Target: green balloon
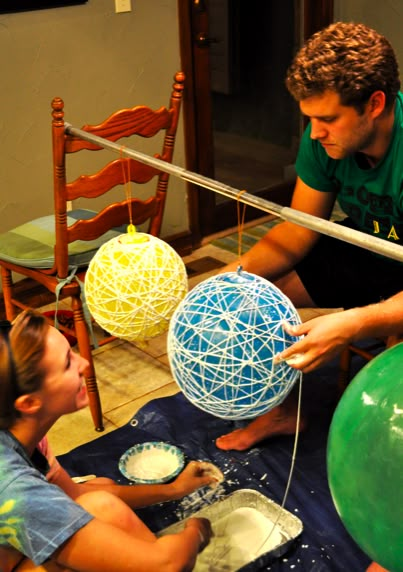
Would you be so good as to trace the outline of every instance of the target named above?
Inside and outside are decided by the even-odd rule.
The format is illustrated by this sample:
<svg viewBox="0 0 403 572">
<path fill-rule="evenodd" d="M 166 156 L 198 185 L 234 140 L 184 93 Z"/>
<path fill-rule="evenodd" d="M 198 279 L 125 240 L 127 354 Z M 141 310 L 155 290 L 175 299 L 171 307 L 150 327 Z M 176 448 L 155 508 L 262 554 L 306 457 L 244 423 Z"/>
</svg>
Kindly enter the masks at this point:
<svg viewBox="0 0 403 572">
<path fill-rule="evenodd" d="M 352 537 L 368 556 L 391 572 L 403 572 L 403 342 L 385 351 L 371 361 L 357 374 L 344 393 L 335 411 L 330 428 L 327 449 L 327 464 L 329 484 L 334 504 L 343 523 Z"/>
</svg>

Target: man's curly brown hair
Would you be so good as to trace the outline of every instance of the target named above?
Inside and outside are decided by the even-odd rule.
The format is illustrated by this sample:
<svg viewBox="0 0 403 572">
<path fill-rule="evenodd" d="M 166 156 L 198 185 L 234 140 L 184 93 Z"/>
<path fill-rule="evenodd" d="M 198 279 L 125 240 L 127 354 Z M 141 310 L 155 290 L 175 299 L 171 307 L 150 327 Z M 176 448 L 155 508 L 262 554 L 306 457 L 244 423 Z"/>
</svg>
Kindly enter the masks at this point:
<svg viewBox="0 0 403 572">
<path fill-rule="evenodd" d="M 387 109 L 393 104 L 400 87 L 398 63 L 393 48 L 386 38 L 374 30 L 362 24 L 337 22 L 314 34 L 298 52 L 287 72 L 286 85 L 292 96 L 298 101 L 330 90 L 339 94 L 342 105 L 355 107 L 361 113 L 365 104 L 376 90 L 385 92 Z"/>
</svg>

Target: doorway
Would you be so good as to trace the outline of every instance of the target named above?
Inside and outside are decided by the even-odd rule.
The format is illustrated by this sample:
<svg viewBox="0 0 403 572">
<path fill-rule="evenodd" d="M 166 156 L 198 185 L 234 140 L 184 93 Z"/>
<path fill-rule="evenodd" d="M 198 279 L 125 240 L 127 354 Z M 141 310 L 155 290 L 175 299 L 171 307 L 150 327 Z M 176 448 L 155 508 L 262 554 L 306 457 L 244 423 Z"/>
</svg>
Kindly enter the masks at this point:
<svg viewBox="0 0 403 572">
<path fill-rule="evenodd" d="M 284 81 L 287 68 L 293 56 L 305 37 L 332 21 L 333 11 L 333 0 L 315 0 L 315 12 L 312 6 L 314 0 L 284 0 L 280 2 L 265 2 L 254 0 L 178 0 L 182 67 L 187 77 L 184 104 L 187 169 L 226 184 L 281 204 L 289 204 L 295 180 L 294 163 L 302 126 L 298 108 L 285 88 Z M 189 185 L 190 222 L 193 246 L 197 247 L 205 236 L 237 225 L 237 202 L 195 185 Z M 261 210 L 247 206 L 245 220 L 249 221 L 264 215 Z"/>
</svg>

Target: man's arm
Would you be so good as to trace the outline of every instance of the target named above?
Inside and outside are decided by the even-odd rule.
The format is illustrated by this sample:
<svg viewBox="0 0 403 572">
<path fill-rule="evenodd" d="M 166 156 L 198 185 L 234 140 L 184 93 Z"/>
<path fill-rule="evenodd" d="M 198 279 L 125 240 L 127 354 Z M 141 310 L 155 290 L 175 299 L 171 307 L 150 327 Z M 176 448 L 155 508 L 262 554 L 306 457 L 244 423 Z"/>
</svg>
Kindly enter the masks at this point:
<svg viewBox="0 0 403 572">
<path fill-rule="evenodd" d="M 307 254 L 319 237 L 318 233 L 290 222 L 283 222 L 272 229 L 238 260 L 223 268 L 221 272 L 235 271 L 240 264 L 245 271 L 270 279 L 272 281 L 288 272 Z M 294 209 L 325 219 L 329 218 L 336 198 L 334 193 L 317 191 L 304 183 L 301 179 L 297 178 L 291 206 Z"/>
<path fill-rule="evenodd" d="M 298 341 L 280 354 L 279 359 L 290 359 L 294 355 L 299 356 L 289 364 L 304 372 L 308 372 L 322 365 L 340 353 L 349 343 L 356 342 L 369 337 L 376 337 L 401 336 L 403 332 L 403 290 L 387 300 L 378 303 L 321 316 L 308 321 L 300 325 L 286 328 L 287 332 L 296 336 L 304 336 L 302 340 Z"/>
</svg>

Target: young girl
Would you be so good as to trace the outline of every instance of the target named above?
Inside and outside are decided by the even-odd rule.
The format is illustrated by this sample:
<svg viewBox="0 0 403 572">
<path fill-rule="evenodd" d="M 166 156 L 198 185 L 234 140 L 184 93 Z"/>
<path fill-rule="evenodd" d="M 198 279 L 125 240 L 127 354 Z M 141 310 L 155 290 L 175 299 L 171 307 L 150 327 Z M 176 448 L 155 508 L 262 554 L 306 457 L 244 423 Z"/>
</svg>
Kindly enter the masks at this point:
<svg viewBox="0 0 403 572">
<path fill-rule="evenodd" d="M 110 572 L 192 570 L 198 553 L 208 544 L 212 529 L 206 519 L 189 519 L 182 533 L 157 538 L 133 512 L 134 508 L 181 497 L 212 482 L 211 475 L 205 474 L 201 463 L 191 462 L 171 484 L 130 486 L 118 485 L 108 479 L 95 479 L 90 483 L 76 484 L 50 453 L 45 435 L 60 416 L 84 408 L 88 402 L 83 374 L 87 365 L 86 360 L 72 350 L 63 335 L 36 312 L 28 311 L 22 313 L 12 326 L 3 322 L 0 335 L 0 568 L 1 572 L 46 571 Z"/>
</svg>

